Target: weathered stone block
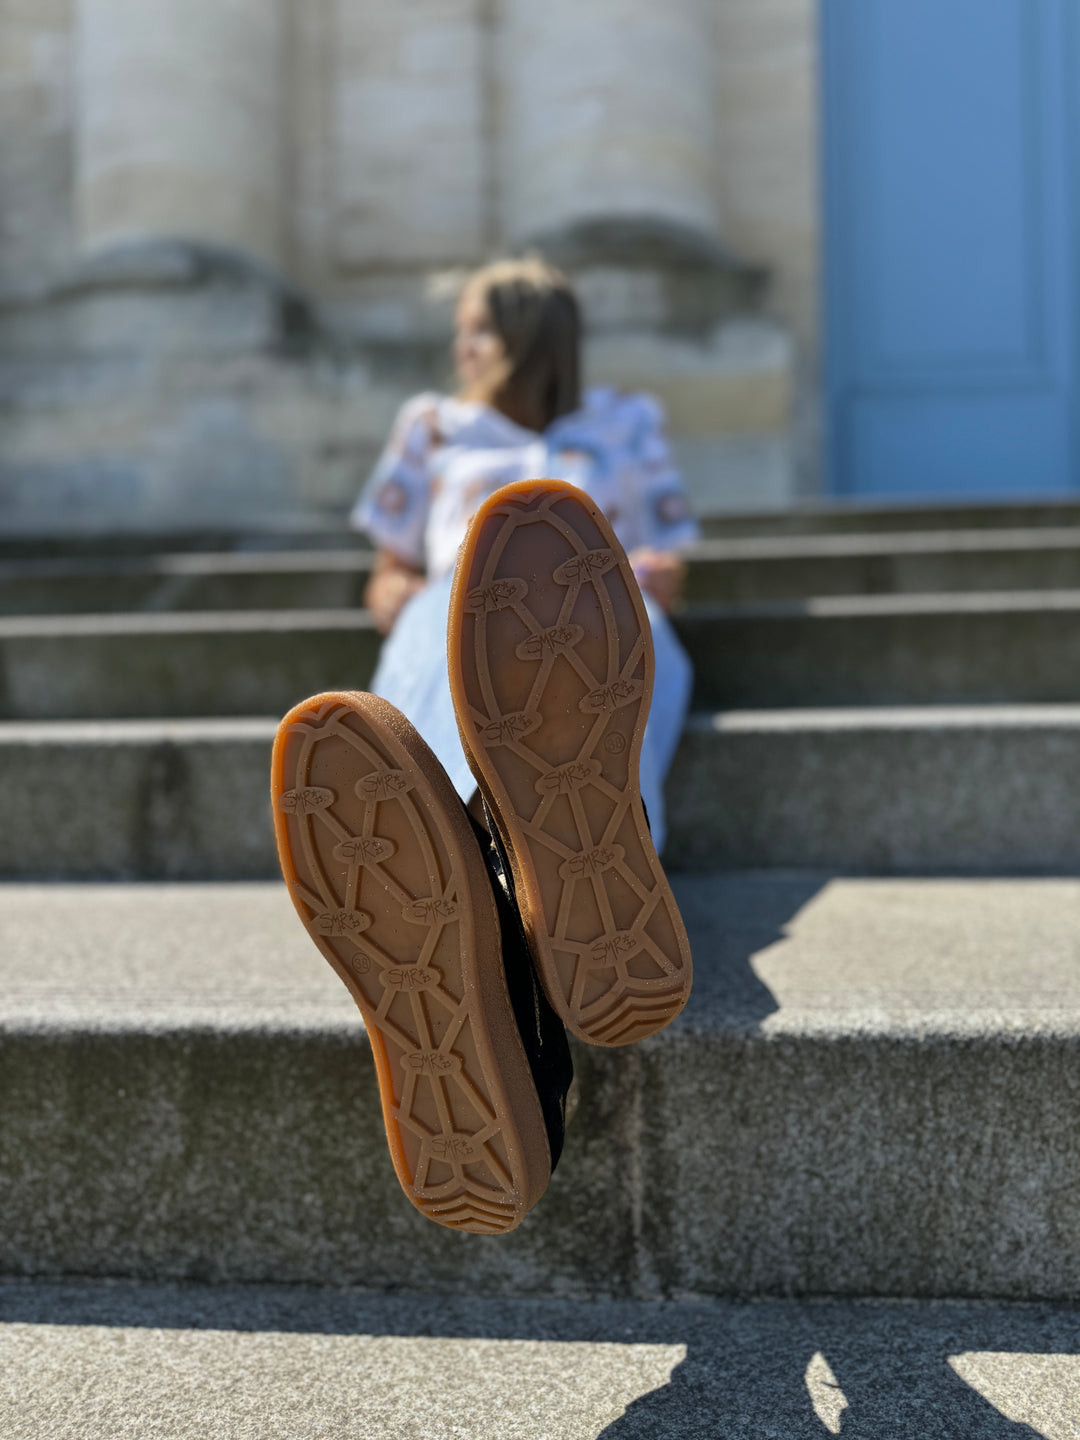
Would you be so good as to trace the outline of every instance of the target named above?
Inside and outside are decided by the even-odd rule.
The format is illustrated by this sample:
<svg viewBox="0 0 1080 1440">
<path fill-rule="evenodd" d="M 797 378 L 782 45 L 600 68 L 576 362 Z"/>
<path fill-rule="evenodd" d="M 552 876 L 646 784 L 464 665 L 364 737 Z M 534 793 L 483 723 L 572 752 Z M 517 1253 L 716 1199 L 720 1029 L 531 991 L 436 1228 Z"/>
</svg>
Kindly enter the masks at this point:
<svg viewBox="0 0 1080 1440">
<path fill-rule="evenodd" d="M 1080 594 L 1072 590 L 988 595 L 973 594 L 824 597 L 731 606 L 698 606 L 682 612 L 675 623 L 695 664 L 695 705 L 704 708 L 1062 702 L 1080 699 Z"/>
<path fill-rule="evenodd" d="M 1080 1293 L 1080 1086 L 1076 1068 L 1080 998 L 1070 920 L 1078 900 L 1076 881 L 856 881 L 792 874 L 676 880 L 698 966 L 691 1004 L 668 1031 L 628 1051 L 576 1050 L 582 1102 L 551 1190 L 518 1232 L 496 1243 L 441 1231 L 402 1200 L 385 1151 L 366 1043 L 345 993 L 306 940 L 279 886 L 6 886 L 0 894 L 2 994 L 0 1061 L 0 1264 L 6 1273 L 299 1281 L 466 1293 L 969 1296 L 1073 1299 Z"/>
<path fill-rule="evenodd" d="M 833 867 L 851 872 L 1073 872 L 1080 868 L 1080 823 L 1073 798 L 1080 787 L 1080 706 L 958 708 L 929 706 L 905 710 L 889 709 L 732 712 L 691 718 L 667 785 L 670 802 L 667 862 L 679 868 Z"/>
<path fill-rule="evenodd" d="M 633 1194 L 625 1182 L 633 1146 L 626 1066 L 587 1054 L 580 1056 L 581 1108 L 566 1154 L 542 1207 L 497 1247 L 431 1224 L 403 1199 L 386 1150 L 369 1047 L 357 1025 L 332 1032 L 226 1033 L 216 1027 L 168 1032 L 7 1033 L 0 1048 L 4 1120 L 0 1142 L 0 1201 L 4 1214 L 0 1261 L 6 1273 L 161 1276 L 209 1281 L 279 1279 L 474 1293 L 628 1293 L 636 1285 Z"/>
<path fill-rule="evenodd" d="M 379 639 L 365 611 L 239 612 L 223 614 L 21 618 L 0 621 L 0 717 L 68 718 L 121 716 L 281 715 L 302 697 L 326 689 L 363 689 L 373 671 Z"/>
</svg>

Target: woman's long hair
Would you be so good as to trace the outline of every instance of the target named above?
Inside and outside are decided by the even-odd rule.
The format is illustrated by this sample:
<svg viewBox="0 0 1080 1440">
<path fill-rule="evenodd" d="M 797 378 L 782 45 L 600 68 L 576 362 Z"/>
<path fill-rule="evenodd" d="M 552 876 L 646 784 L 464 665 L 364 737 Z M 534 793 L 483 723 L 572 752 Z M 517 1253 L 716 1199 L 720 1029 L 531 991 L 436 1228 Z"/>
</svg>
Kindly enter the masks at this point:
<svg viewBox="0 0 1080 1440">
<path fill-rule="evenodd" d="M 506 359 L 492 377 L 466 394 L 466 398 L 480 399 L 526 429 L 541 432 L 560 416 L 578 409 L 581 402 L 580 362 L 581 324 L 578 301 L 565 275 L 537 256 L 497 261 L 472 274 L 464 289 L 480 296 L 486 304 L 494 329 L 505 347 Z"/>
</svg>

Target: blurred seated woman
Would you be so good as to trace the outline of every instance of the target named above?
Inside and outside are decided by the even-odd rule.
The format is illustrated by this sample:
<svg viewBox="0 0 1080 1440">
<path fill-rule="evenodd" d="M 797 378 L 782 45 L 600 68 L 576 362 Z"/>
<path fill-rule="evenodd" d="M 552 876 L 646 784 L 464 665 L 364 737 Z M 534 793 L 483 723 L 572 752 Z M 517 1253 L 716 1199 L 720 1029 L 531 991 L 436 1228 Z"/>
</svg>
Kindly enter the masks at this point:
<svg viewBox="0 0 1080 1440">
<path fill-rule="evenodd" d="M 458 302 L 453 352 L 459 388 L 455 396 L 421 393 L 403 406 L 384 452 L 350 518 L 353 525 L 371 535 L 378 552 L 364 600 L 386 640 L 369 689 L 397 706 L 428 742 L 466 803 L 476 789 L 459 742 L 447 676 L 446 625 L 453 568 L 470 519 L 484 499 L 507 483 L 540 477 L 563 479 L 585 490 L 607 516 L 632 562 L 652 623 L 656 663 L 654 694 L 641 757 L 641 790 L 658 852 L 666 836 L 662 785 L 678 741 L 690 696 L 692 669 L 666 615 L 680 597 L 684 567 L 676 552 L 699 535 L 663 434 L 661 409 L 650 396 L 597 388 L 582 396 L 580 386 L 581 323 L 578 304 L 566 278 L 539 258 L 499 261 L 471 275 Z"/>
</svg>

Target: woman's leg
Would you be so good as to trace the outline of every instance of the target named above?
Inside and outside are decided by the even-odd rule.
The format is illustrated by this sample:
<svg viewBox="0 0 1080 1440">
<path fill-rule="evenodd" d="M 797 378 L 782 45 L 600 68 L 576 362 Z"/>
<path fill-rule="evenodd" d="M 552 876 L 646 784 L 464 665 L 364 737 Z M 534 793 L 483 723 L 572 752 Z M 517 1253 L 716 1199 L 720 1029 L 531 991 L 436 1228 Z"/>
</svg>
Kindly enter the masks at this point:
<svg viewBox="0 0 1080 1440">
<path fill-rule="evenodd" d="M 693 679 L 691 662 L 677 637 L 671 622 L 656 602 L 646 595 L 644 599 L 651 623 L 655 658 L 655 675 L 652 704 L 643 739 L 641 759 L 641 793 L 648 815 L 654 843 L 658 852 L 662 851 L 666 836 L 666 813 L 663 786 L 680 738 L 690 701 Z"/>
<path fill-rule="evenodd" d="M 394 628 L 384 644 L 370 689 L 402 711 L 434 751 L 463 801 L 469 802 L 477 787 L 461 748 L 447 674 L 446 629 L 452 576 L 421 590 L 403 609 Z M 652 706 L 643 739 L 641 759 L 641 789 L 657 851 L 661 851 L 666 837 L 666 812 L 663 787 L 679 741 L 689 705 L 693 681 L 692 666 L 667 616 L 652 599 L 644 597 L 651 624 L 656 666 Z"/>
<path fill-rule="evenodd" d="M 383 646 L 369 690 L 399 708 L 427 743 L 446 771 L 457 793 L 467 803 L 476 791 L 476 784 L 461 748 L 447 674 L 446 631 L 452 575 L 421 590 L 405 605 Z"/>
</svg>

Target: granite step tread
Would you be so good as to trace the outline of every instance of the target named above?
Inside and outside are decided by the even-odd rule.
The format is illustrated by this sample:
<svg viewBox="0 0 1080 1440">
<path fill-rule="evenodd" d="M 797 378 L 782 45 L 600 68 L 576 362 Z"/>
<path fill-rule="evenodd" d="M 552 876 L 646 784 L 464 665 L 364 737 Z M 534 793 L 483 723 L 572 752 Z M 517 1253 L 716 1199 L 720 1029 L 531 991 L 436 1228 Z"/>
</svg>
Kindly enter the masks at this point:
<svg viewBox="0 0 1080 1440">
<path fill-rule="evenodd" d="M 692 1002 L 670 1032 L 713 1028 L 778 1035 L 878 1033 L 891 1027 L 917 1034 L 998 1036 L 999 1031 L 1080 1031 L 1080 877 L 855 877 L 803 870 L 672 875 L 699 965 Z M 246 882 L 2 883 L 0 892 L 0 1030 L 41 1025 L 96 1029 L 220 1025 L 225 1031 L 363 1028 L 352 1000 L 303 931 L 280 880 Z M 733 964 L 748 932 L 765 931 L 748 971 Z"/>
<path fill-rule="evenodd" d="M 677 617 L 677 628 L 695 666 L 695 705 L 703 709 L 818 706 L 1026 703 L 1067 703 L 1080 699 L 1080 589 L 1013 592 L 832 596 L 690 606 Z"/>
<path fill-rule="evenodd" d="M 1080 868 L 1080 816 L 1072 799 L 1080 788 L 1080 706 L 1066 704 L 1028 705 L 985 704 L 723 711 L 691 715 L 667 785 L 671 799 L 670 862 L 686 868 L 769 866 L 831 866 L 870 872 L 1077 872 Z"/>
<path fill-rule="evenodd" d="M 693 549 L 685 593 L 690 603 L 717 601 L 743 602 L 791 597 L 914 593 L 1023 591 L 1075 588 L 1080 582 L 1080 532 L 1074 526 L 1060 529 L 978 530 L 733 537 L 707 539 Z"/>
<path fill-rule="evenodd" d="M 321 568 L 349 573 L 370 571 L 374 559 L 372 550 L 341 547 L 333 549 L 246 550 L 236 551 L 164 551 L 137 555 L 115 555 L 39 556 L 4 558 L 0 553 L 0 581 L 144 577 L 151 578 L 201 578 L 205 576 L 306 573 Z M 1040 532 L 1026 532 L 1038 539 Z M 1063 532 L 1049 532 L 1054 537 Z"/>
<path fill-rule="evenodd" d="M 684 1014 L 653 1040 L 622 1051 L 575 1047 L 581 1102 L 549 1193 L 517 1232 L 483 1248 L 427 1222 L 402 1201 L 386 1155 L 366 1037 L 346 994 L 304 935 L 280 884 L 2 885 L 0 893 L 0 1273 L 359 1285 L 452 1293 L 765 1296 L 812 1295 L 1074 1299 L 1080 1295 L 1080 940 L 1080 880 L 857 879 L 816 872 L 673 877 L 695 952 L 696 988 Z"/>
<path fill-rule="evenodd" d="M 690 606 L 675 621 L 695 667 L 695 704 L 702 709 L 940 703 L 1072 702 L 1080 700 L 1080 589 L 1005 593 L 824 597 Z M 76 718 L 284 713 L 299 697 L 332 688 L 364 688 L 372 673 L 381 640 L 364 610 L 328 609 L 0 617 L 0 718 Z"/>
<path fill-rule="evenodd" d="M 1035 589 L 1004 592 L 948 592 L 890 595 L 800 596 L 732 603 L 710 602 L 685 607 L 675 618 L 698 621 L 788 618 L 864 617 L 918 615 L 971 615 L 1040 611 L 1080 612 L 1080 589 Z M 7 615 L 0 618 L 0 638 L 86 636 L 98 633 L 124 635 L 203 633 L 233 630 L 251 632 L 268 629 L 285 632 L 323 629 L 364 629 L 372 626 L 368 612 L 345 607 L 302 608 L 294 609 L 235 610 L 231 609 L 172 612 L 113 612 L 49 615 Z"/>
<path fill-rule="evenodd" d="M 1032 551 L 1049 554 L 1058 551 L 1071 551 L 1080 547 L 1080 525 L 994 529 L 963 529 L 804 533 L 706 537 L 689 548 L 688 556 L 696 561 L 778 560 L 795 559 L 845 559 L 853 557 L 924 554 L 949 555 L 970 553 L 1007 554 Z"/>
<path fill-rule="evenodd" d="M 0 559 L 0 614 L 14 615 L 290 608 L 359 607 L 374 557 L 367 549 L 310 550 L 164 553 L 139 556 L 44 557 Z"/>
<path fill-rule="evenodd" d="M 129 1430 L 154 1440 L 200 1440 L 213 1433 L 239 1440 L 310 1440 L 326 1436 L 364 1435 L 369 1440 L 643 1440 L 697 1440 L 708 1434 L 731 1440 L 813 1440 L 848 1429 L 905 1440 L 1008 1440 L 1025 1434 L 1072 1440 L 1080 1407 L 1080 1317 L 1075 1307 L 837 1302 L 726 1303 L 406 1297 L 301 1288 L 17 1283 L 0 1284 L 0 1364 L 11 1385 L 0 1393 L 0 1427 L 8 1440 L 108 1440 Z"/>
<path fill-rule="evenodd" d="M 1072 797 L 1080 790 L 1080 705 L 1030 705 L 730 711 L 691 715 L 669 779 L 669 864 L 691 869 L 826 865 L 866 872 L 1075 872 L 1080 870 L 1080 823 Z M 0 788 L 9 822 L 0 833 L 0 877 L 258 878 L 278 875 L 268 796 L 269 754 L 277 719 L 275 717 L 0 722 Z"/>
<path fill-rule="evenodd" d="M 790 596 L 904 592 L 1042 590 L 1080 585 L 1080 526 L 1056 529 L 978 530 L 731 537 L 706 539 L 688 550 L 687 598 L 691 603 L 728 600 L 734 602 Z M 360 606 L 373 559 L 371 552 L 354 548 L 165 553 L 144 555 L 0 558 L 0 614 L 43 614 L 353 607 Z"/>
<path fill-rule="evenodd" d="M 906 531 L 1039 528 L 1048 529 L 1080 525 L 1080 500 L 1049 498 L 1031 500 L 975 501 L 956 503 L 812 503 L 784 510 L 740 511 L 710 516 L 703 521 L 706 532 L 717 536 L 867 533 Z M 293 519 L 287 527 L 267 527 L 257 531 L 199 529 L 185 532 L 174 528 L 101 534 L 71 533 L 28 534 L 0 536 L 0 558 L 59 558 L 101 555 L 136 556 L 170 551 L 265 552 L 298 549 L 371 549 L 366 537 L 346 531 L 343 516 L 340 525 L 298 528 Z"/>
<path fill-rule="evenodd" d="M 57 719 L 164 716 L 178 717 L 283 713 L 300 697 L 326 689 L 363 688 L 373 672 L 381 640 L 366 611 L 337 608 L 328 610 L 279 610 L 0 617 L 0 717 Z"/>
<path fill-rule="evenodd" d="M 745 512 L 711 516 L 704 521 L 705 532 L 716 535 L 785 535 L 789 534 L 905 531 L 1076 526 L 1080 521 L 1080 501 L 1070 497 L 948 503 L 939 501 L 890 503 L 841 502 L 799 505 L 784 511 Z"/>
</svg>

